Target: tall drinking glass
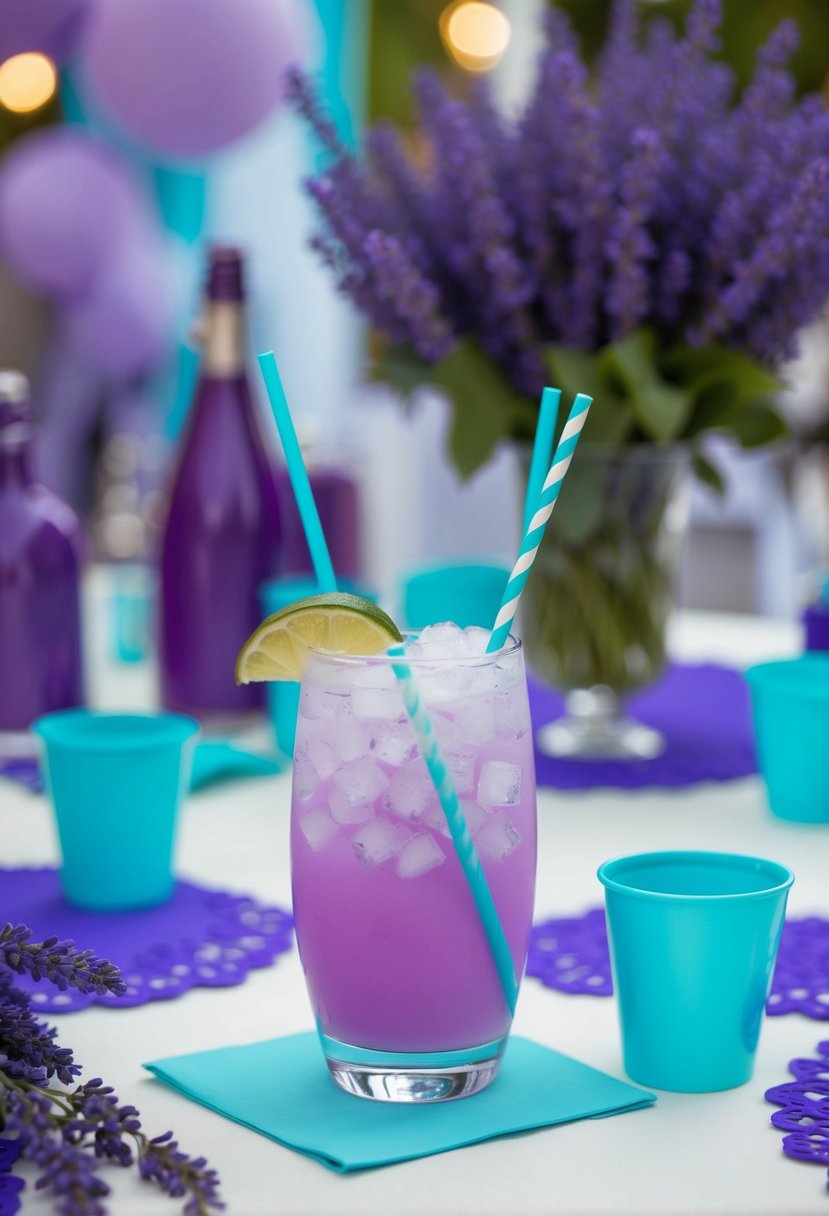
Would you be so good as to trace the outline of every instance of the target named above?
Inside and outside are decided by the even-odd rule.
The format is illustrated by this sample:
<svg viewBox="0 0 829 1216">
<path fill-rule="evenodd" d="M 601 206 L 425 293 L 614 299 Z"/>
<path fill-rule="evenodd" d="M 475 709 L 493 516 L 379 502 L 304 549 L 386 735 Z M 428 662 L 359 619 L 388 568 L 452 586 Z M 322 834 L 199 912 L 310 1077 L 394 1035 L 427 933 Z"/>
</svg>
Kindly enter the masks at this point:
<svg viewBox="0 0 829 1216">
<path fill-rule="evenodd" d="M 474 1094 L 495 1078 L 511 1024 L 511 1014 L 482 924 L 387 655 L 365 658 L 313 653 L 302 684 L 294 761 L 291 838 L 294 910 L 298 945 L 327 1066 L 339 1086 L 362 1097 L 403 1102 L 446 1100 Z M 536 861 L 536 802 L 532 736 L 521 642 L 511 637 L 506 648 L 494 655 L 426 657 L 411 638 L 406 659 L 451 772 L 520 979 L 525 964 L 533 907 Z"/>
</svg>

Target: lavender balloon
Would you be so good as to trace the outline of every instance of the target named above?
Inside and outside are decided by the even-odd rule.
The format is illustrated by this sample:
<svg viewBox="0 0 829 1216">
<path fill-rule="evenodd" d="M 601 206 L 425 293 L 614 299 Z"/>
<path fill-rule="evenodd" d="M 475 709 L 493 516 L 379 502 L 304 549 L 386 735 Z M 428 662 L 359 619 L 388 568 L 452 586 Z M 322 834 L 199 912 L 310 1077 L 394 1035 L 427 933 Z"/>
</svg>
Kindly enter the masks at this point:
<svg viewBox="0 0 829 1216">
<path fill-rule="evenodd" d="M 198 157 L 230 144 L 258 124 L 281 100 L 283 70 L 295 55 L 298 40 L 285 6 L 274 0 L 128 0 L 99 4 L 92 14 L 85 44 L 85 74 L 94 95 L 129 134 L 152 151 L 177 158 Z"/>
<path fill-rule="evenodd" d="M 119 250 L 96 281 L 90 295 L 67 309 L 64 315 L 64 336 L 75 352 L 85 357 L 106 377 L 120 379 L 141 376 L 155 369 L 169 352 L 174 330 L 172 288 L 160 244 L 137 234 L 133 241 Z"/>
<path fill-rule="evenodd" d="M 140 200 L 127 172 L 115 156 L 89 135 L 70 128 L 52 128 L 34 133 L 17 142 L 0 167 L 0 255 L 6 259 L 13 273 L 31 290 L 65 299 L 83 296 L 141 214 Z"/>
<path fill-rule="evenodd" d="M 28 51 L 37 51 L 47 55 L 57 63 L 63 62 L 74 48 L 80 35 L 89 6 L 89 0 L 3 0 L 0 24 L 0 60 Z"/>
</svg>

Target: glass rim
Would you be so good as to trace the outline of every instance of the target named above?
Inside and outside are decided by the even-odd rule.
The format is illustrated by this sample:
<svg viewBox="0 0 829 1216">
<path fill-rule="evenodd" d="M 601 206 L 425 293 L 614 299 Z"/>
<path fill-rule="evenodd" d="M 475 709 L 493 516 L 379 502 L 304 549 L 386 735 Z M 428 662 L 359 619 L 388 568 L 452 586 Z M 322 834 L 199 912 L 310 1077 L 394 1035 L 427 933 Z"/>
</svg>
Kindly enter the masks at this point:
<svg viewBox="0 0 829 1216">
<path fill-rule="evenodd" d="M 352 655 L 327 651 L 310 646 L 309 653 L 315 663 L 319 661 L 326 664 L 348 667 L 362 668 L 373 665 L 390 667 L 395 664 L 404 664 L 414 670 L 464 666 L 488 666 L 497 661 L 521 653 L 523 646 L 522 638 L 510 633 L 504 646 L 497 651 L 480 655 L 459 655 L 455 657 L 440 657 L 393 655 L 386 651 L 371 655 Z M 422 631 L 412 630 L 402 630 L 404 645 L 411 640 L 416 640 Z"/>
</svg>

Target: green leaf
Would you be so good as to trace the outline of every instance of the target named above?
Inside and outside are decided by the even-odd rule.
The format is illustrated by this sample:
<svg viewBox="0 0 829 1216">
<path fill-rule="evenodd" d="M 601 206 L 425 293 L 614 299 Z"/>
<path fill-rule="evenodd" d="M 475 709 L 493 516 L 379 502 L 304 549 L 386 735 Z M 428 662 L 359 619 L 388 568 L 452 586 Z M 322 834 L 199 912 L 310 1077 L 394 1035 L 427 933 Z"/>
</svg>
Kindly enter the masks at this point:
<svg viewBox="0 0 829 1216">
<path fill-rule="evenodd" d="M 434 370 L 437 374 L 431 381 L 448 395 L 454 406 L 453 419 L 449 437 L 449 452 L 462 478 L 469 477 L 489 460 L 500 442 L 514 433 L 516 419 L 531 408 L 528 402 L 515 392 L 492 361 L 472 339 L 466 339 L 457 344 L 453 350 Z"/>
<path fill-rule="evenodd" d="M 388 384 L 407 399 L 418 389 L 428 382 L 434 370 L 416 356 L 410 347 L 388 343 L 383 345 L 377 358 L 370 364 L 369 373 L 371 379 L 376 382 Z"/>
<path fill-rule="evenodd" d="M 767 405 L 758 403 L 746 406 L 729 418 L 727 425 L 729 430 L 744 448 L 760 447 L 784 438 L 788 434 L 786 425 L 776 410 Z"/>
<path fill-rule="evenodd" d="M 551 345 L 544 352 L 551 383 L 562 389 L 565 407 L 581 392 L 591 396 L 593 400 L 584 433 L 589 442 L 615 446 L 623 443 L 635 426 L 630 405 L 618 395 L 603 375 L 599 359 L 596 354 L 561 346 Z M 565 408 L 561 422 L 567 417 Z"/>
<path fill-rule="evenodd" d="M 724 494 L 726 487 L 724 479 L 716 466 L 700 453 L 695 453 L 692 462 L 693 471 L 699 481 L 707 485 L 719 495 Z"/>
<path fill-rule="evenodd" d="M 657 342 L 654 334 L 649 329 L 639 329 L 630 333 L 619 341 L 605 348 L 600 356 L 600 363 L 608 379 L 616 384 L 618 393 L 629 401 L 635 419 L 646 436 L 658 442 L 668 443 L 677 439 L 684 429 L 692 408 L 692 397 L 686 389 L 671 384 L 662 378 L 657 367 Z"/>
<path fill-rule="evenodd" d="M 766 413 L 775 413 L 766 400 L 784 389 L 784 383 L 775 375 L 740 351 L 719 345 L 702 348 L 680 347 L 666 353 L 661 362 L 666 373 L 687 386 L 693 400 L 693 410 L 686 432 L 689 438 L 716 429 L 731 431 L 740 439 L 740 431 L 760 435 L 765 427 L 770 434 L 772 428 L 767 418 L 761 427 L 758 420 L 736 421 L 747 407 L 765 404 Z M 757 438 L 756 443 L 761 444 L 768 440 Z"/>
</svg>

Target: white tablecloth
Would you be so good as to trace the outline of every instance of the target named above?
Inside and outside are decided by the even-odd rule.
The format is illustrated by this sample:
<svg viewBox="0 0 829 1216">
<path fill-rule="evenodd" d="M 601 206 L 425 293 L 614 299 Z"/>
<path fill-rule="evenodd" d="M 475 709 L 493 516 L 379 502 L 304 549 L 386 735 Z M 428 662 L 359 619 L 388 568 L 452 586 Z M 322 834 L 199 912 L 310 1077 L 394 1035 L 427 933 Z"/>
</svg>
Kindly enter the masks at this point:
<svg viewBox="0 0 829 1216">
<path fill-rule="evenodd" d="M 709 1095 L 660 1094 L 654 1109 L 494 1141 L 455 1152 L 358 1175 L 340 1176 L 180 1097 L 142 1072 L 141 1061 L 228 1044 L 241 1044 L 313 1027 L 296 951 L 233 990 L 197 990 L 180 999 L 123 1011 L 94 1009 L 54 1020 L 88 1075 L 100 1074 L 141 1111 L 144 1126 L 152 1135 L 173 1127 L 184 1149 L 206 1155 L 221 1175 L 224 1195 L 232 1216 L 390 1216 L 553 1216 L 640 1216 L 695 1213 L 803 1216 L 829 1212 L 825 1169 L 784 1159 L 763 1092 L 786 1077 L 789 1058 L 809 1055 L 829 1027 L 796 1014 L 765 1020 L 753 1082 L 739 1090 Z M 595 868 L 607 857 L 645 849 L 689 847 L 745 851 L 778 859 L 797 874 L 789 905 L 791 914 L 829 913 L 829 828 L 785 824 L 770 817 L 758 779 L 672 791 L 568 793 L 540 790 L 537 916 L 580 912 L 602 901 Z M 185 808 L 178 856 L 181 875 L 290 905 L 288 846 L 289 779 L 280 777 L 224 784 L 193 796 Z M 616 1076 L 622 1076 L 615 1008 L 612 1000 L 557 994 L 529 979 L 523 986 L 514 1029 Z M 793 625 L 698 615 L 676 620 L 671 649 L 678 658 L 717 659 L 737 664 L 795 652 L 799 640 Z M 0 861 L 5 865 L 55 862 L 56 841 L 47 800 L 0 781 Z M 93 700 L 109 707 L 151 704 L 152 676 L 146 669 L 114 668 L 101 660 L 101 639 L 94 640 Z M 135 1171 L 108 1170 L 115 1216 L 151 1216 L 182 1207 L 135 1180 Z M 45 1212 L 44 1202 L 30 1192 L 23 1212 Z"/>
</svg>

